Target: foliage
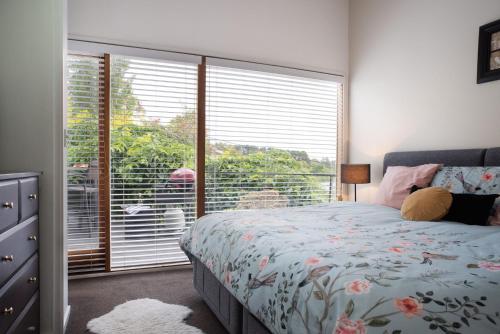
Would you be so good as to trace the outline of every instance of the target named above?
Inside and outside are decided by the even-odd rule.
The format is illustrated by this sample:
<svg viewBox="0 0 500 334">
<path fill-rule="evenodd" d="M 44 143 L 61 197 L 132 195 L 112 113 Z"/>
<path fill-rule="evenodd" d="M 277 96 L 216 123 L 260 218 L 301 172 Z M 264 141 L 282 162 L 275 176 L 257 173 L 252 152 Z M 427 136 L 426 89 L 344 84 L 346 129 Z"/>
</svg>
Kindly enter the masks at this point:
<svg viewBox="0 0 500 334">
<path fill-rule="evenodd" d="M 174 118 L 167 124 L 166 129 L 169 134 L 175 139 L 181 143 L 188 145 L 193 145 L 196 139 L 196 113 L 192 110 L 187 110 L 184 114 L 179 115 Z"/>
<path fill-rule="evenodd" d="M 141 191 L 148 191 L 143 189 L 145 185 L 158 187 L 160 183 L 165 183 L 171 172 L 180 167 L 194 168 L 194 146 L 178 141 L 168 130 L 159 125 L 146 125 L 129 124 L 118 127 L 112 130 L 111 154 L 112 160 L 111 172 L 115 180 L 120 180 L 120 184 L 125 188 L 130 189 L 141 189 Z M 157 177 L 153 177 L 152 173 L 155 173 Z"/>
<path fill-rule="evenodd" d="M 70 89 L 68 89 L 68 115 L 67 119 L 68 161 L 70 165 L 81 162 L 80 159 L 84 158 L 86 163 L 90 163 L 91 160 L 96 158 L 98 153 L 98 148 L 97 141 L 93 138 L 98 132 L 98 114 L 94 111 L 99 110 L 99 105 L 96 98 L 99 94 L 99 89 L 98 85 L 94 85 L 98 79 L 95 69 L 97 65 L 95 60 L 76 57 L 70 63 L 68 71 Z"/>
<path fill-rule="evenodd" d="M 218 207 L 209 209 L 219 210 L 232 208 L 242 195 L 250 191 L 258 191 L 266 189 L 273 189 L 278 190 L 280 194 L 287 196 L 291 206 L 320 201 L 315 195 L 319 193 L 321 188 L 318 178 L 306 175 L 299 175 L 310 173 L 310 166 L 303 161 L 296 160 L 290 152 L 277 149 L 259 150 L 255 149 L 250 153 L 245 154 L 247 150 L 241 151 L 236 148 L 227 147 L 221 154 L 209 157 L 206 162 L 207 198 L 217 198 Z"/>
<path fill-rule="evenodd" d="M 89 164 L 93 161 L 98 159 L 100 134 L 99 129 L 99 121 L 103 116 L 102 86 L 99 86 L 99 61 L 96 57 L 74 56 L 70 58 L 68 69 L 68 79 L 69 85 L 68 94 L 67 139 L 69 143 L 68 148 L 68 164 L 71 166 L 77 163 L 84 163 Z M 111 80 L 113 93 L 111 124 L 111 128 L 118 128 L 123 125 L 132 123 L 131 117 L 133 113 L 143 113 L 144 111 L 139 101 L 133 94 L 132 87 L 133 77 L 126 78 L 125 74 L 128 68 L 127 62 L 123 61 L 113 62 L 113 71 Z"/>
</svg>

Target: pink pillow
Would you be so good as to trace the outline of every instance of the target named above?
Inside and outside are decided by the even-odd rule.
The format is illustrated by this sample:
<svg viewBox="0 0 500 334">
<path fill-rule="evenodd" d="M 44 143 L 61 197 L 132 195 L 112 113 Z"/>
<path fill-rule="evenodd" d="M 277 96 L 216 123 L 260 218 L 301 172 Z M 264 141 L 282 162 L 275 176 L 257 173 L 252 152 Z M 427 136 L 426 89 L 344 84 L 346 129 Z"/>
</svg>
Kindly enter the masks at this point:
<svg viewBox="0 0 500 334">
<path fill-rule="evenodd" d="M 418 187 L 427 187 L 432 180 L 435 174 L 441 166 L 441 164 L 427 164 L 414 167 L 394 166 L 388 167 L 379 188 L 377 195 L 375 199 L 375 203 L 399 209 L 401 209 L 402 204 L 405 199 L 410 193 L 411 188 L 415 185 Z"/>
</svg>

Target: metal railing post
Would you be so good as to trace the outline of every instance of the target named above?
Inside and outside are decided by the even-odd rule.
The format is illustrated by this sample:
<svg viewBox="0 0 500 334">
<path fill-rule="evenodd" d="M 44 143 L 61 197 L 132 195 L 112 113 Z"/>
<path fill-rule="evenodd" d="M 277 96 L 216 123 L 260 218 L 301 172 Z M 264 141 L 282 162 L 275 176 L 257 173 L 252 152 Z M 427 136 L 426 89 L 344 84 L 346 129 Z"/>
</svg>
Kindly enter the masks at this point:
<svg viewBox="0 0 500 334">
<path fill-rule="evenodd" d="M 333 182 L 332 184 L 333 178 L 333 177 L 331 174 L 329 177 L 329 203 L 331 203 L 332 197 L 332 190 Z"/>
</svg>

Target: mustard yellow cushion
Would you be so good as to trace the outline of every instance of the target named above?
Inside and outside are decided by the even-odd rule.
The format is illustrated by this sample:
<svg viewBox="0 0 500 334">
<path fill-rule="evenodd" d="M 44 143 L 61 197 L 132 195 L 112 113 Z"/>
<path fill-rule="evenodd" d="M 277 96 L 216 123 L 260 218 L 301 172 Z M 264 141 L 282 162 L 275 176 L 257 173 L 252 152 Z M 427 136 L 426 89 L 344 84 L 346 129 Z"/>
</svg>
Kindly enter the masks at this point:
<svg viewBox="0 0 500 334">
<path fill-rule="evenodd" d="M 404 219 L 414 221 L 434 221 L 439 220 L 447 214 L 451 206 L 453 198 L 450 192 L 444 188 L 436 187 L 430 187 L 415 191 L 406 198 L 403 203 L 401 209 L 401 214 Z"/>
</svg>

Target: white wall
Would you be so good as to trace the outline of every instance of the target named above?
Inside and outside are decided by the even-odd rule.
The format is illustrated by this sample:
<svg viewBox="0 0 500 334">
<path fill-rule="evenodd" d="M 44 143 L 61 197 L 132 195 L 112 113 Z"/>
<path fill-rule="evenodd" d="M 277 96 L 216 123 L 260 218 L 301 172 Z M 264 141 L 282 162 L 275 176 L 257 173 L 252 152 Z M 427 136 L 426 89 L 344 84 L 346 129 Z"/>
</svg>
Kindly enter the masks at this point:
<svg viewBox="0 0 500 334">
<path fill-rule="evenodd" d="M 476 78 L 478 31 L 479 26 L 500 18 L 500 0 L 376 0 L 350 0 L 350 162 L 372 163 L 372 185 L 358 187 L 358 198 L 367 201 L 372 200 L 382 173 L 382 161 L 384 153 L 396 150 L 419 150 L 487 147 L 500 146 L 500 81 L 477 85 Z"/>
<path fill-rule="evenodd" d="M 62 178 L 62 134 L 63 44 L 65 39 L 64 22 L 64 0 L 33 1 L 27 0 L 2 0 L 0 6 L 0 171 L 43 171 L 40 181 L 40 276 L 42 333 L 61 333 L 66 296 L 64 292 L 64 264 Z"/>
<path fill-rule="evenodd" d="M 69 0 L 68 19 L 68 28 L 70 35 L 78 35 L 121 42 L 134 45 L 149 45 L 170 50 L 195 53 L 311 69 L 346 74 L 348 65 L 348 38 L 347 34 L 348 20 L 348 0 L 257 0 L 246 1 L 224 0 L 196 1 L 162 0 Z"/>
</svg>

